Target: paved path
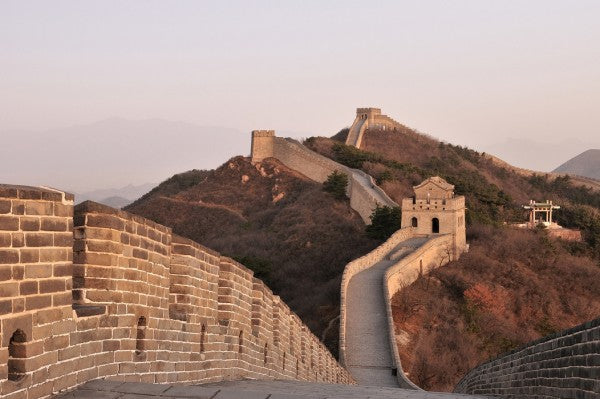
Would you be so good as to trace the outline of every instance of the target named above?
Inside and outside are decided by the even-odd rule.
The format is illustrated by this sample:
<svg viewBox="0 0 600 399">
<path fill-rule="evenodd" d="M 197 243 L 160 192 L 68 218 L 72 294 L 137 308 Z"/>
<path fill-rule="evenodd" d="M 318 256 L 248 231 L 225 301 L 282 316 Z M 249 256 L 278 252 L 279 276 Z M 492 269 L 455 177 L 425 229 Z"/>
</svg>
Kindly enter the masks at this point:
<svg viewBox="0 0 600 399">
<path fill-rule="evenodd" d="M 141 399 L 163 398 L 180 399 L 285 399 L 370 399 L 436 399 L 483 398 L 485 397 L 446 393 L 439 393 L 391 388 L 372 387 L 290 381 L 265 381 L 247 380 L 224 382 L 201 385 L 180 385 L 115 382 L 117 381 L 95 380 L 85 384 L 74 391 L 52 397 L 56 399 Z"/>
<path fill-rule="evenodd" d="M 388 261 L 387 257 L 375 265 L 357 274 L 350 280 L 347 291 L 346 362 L 346 366 L 359 385 L 366 385 L 386 387 L 399 387 L 396 377 L 392 375 L 393 360 L 389 340 L 385 298 L 383 288 L 383 279 L 386 269 L 398 261 Z M 412 238 L 402 243 L 391 251 L 390 254 L 396 252 L 402 247 L 415 248 L 423 244 L 428 238 Z M 406 254 L 412 252 L 407 250 Z"/>
</svg>

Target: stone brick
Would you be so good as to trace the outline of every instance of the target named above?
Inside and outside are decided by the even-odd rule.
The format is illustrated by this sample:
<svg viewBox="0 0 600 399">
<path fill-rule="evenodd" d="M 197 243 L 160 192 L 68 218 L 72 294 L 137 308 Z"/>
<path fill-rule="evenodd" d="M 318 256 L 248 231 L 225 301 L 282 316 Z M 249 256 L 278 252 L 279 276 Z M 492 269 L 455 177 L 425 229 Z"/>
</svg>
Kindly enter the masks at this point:
<svg viewBox="0 0 600 399">
<path fill-rule="evenodd" d="M 38 202 L 30 201 L 25 202 L 25 214 L 30 215 L 53 215 L 54 211 L 54 204 L 51 202 L 44 202 L 36 201 Z"/>
<path fill-rule="evenodd" d="M 19 229 L 19 219 L 18 217 L 10 216 L 6 216 L 0 215 L 0 230 L 9 231 L 18 231 Z"/>
<path fill-rule="evenodd" d="M 19 285 L 19 291 L 20 295 L 29 295 L 38 294 L 38 282 L 36 281 L 32 281 L 28 280 L 26 281 L 22 281 Z"/>
<path fill-rule="evenodd" d="M 53 237 L 52 233 L 26 233 L 25 237 L 26 241 L 26 245 L 29 247 L 38 247 L 53 246 Z"/>
<path fill-rule="evenodd" d="M 15 297 L 19 295 L 19 283 L 15 282 L 2 282 L 4 283 L 0 283 L 0 297 Z"/>
<path fill-rule="evenodd" d="M 12 246 L 15 248 L 19 248 L 24 247 L 25 244 L 24 235 L 23 233 L 13 233 L 11 234 L 12 240 Z"/>
<path fill-rule="evenodd" d="M 54 203 L 54 215 L 60 217 L 72 217 L 73 215 L 73 206 L 71 205 L 67 205 L 60 203 L 56 202 L 58 203 Z"/>
<path fill-rule="evenodd" d="M 25 268 L 25 278 L 46 278 L 52 276 L 52 266 L 47 264 L 35 264 L 29 265 Z"/>
<path fill-rule="evenodd" d="M 39 289 L 40 293 L 44 294 L 45 293 L 52 293 L 62 291 L 64 291 L 66 287 L 65 285 L 65 281 L 62 279 L 54 279 L 52 280 L 44 280 L 40 281 L 39 285 Z"/>
<path fill-rule="evenodd" d="M 40 251 L 40 262 L 47 262 L 51 263 L 55 262 L 64 261 L 68 259 L 68 254 L 67 249 L 63 248 L 41 248 Z"/>
<path fill-rule="evenodd" d="M 2 315 L 7 314 L 12 312 L 12 300 L 8 299 L 10 300 L 1 300 L 0 303 L 0 315 Z"/>
<path fill-rule="evenodd" d="M 67 233 L 55 233 L 53 234 L 54 242 L 54 246 L 57 247 L 67 247 L 72 248 L 73 246 L 73 234 L 69 232 Z"/>
<path fill-rule="evenodd" d="M 22 249 L 20 253 L 21 255 L 21 263 L 35 263 L 39 262 L 40 254 L 40 250 L 38 249 Z"/>
<path fill-rule="evenodd" d="M 36 217 L 24 217 L 20 218 L 20 229 L 24 231 L 36 231 L 40 230 L 40 219 Z"/>
<path fill-rule="evenodd" d="M 38 295 L 26 298 L 25 307 L 26 310 L 34 310 L 43 308 L 48 307 L 52 305 L 52 297 L 49 295 Z"/>
<path fill-rule="evenodd" d="M 10 200 L 0 200 L 0 214 L 6 214 L 11 213 L 12 205 Z"/>
<path fill-rule="evenodd" d="M 0 231 L 0 248 L 5 247 L 10 247 L 12 242 L 11 235 L 10 233 L 1 233 Z"/>
<path fill-rule="evenodd" d="M 67 231 L 68 227 L 67 219 L 63 218 L 59 218 L 43 217 L 41 220 L 41 230 L 46 231 L 51 231 L 62 232 Z"/>
<path fill-rule="evenodd" d="M 11 266 L 6 265 L 2 265 L 1 267 L 0 265 L 0 281 L 4 281 L 9 280 L 12 278 L 12 271 Z"/>
</svg>

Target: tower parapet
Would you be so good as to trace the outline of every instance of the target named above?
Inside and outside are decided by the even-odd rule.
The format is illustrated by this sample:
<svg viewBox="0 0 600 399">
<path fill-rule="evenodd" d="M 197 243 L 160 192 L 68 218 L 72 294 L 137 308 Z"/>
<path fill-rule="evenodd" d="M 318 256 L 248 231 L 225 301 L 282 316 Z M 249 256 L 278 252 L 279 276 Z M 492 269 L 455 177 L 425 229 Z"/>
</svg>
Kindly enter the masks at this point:
<svg viewBox="0 0 600 399">
<path fill-rule="evenodd" d="M 253 130 L 252 132 L 251 155 L 251 159 L 253 163 L 261 161 L 266 158 L 272 157 L 274 153 L 274 146 L 275 130 Z"/>
<path fill-rule="evenodd" d="M 452 234 L 454 238 L 454 255 L 457 256 L 466 250 L 465 203 L 465 197 L 455 195 L 453 186 L 440 177 L 436 176 L 427 179 L 419 185 L 413 187 L 415 193 L 415 197 L 402 199 L 402 227 L 412 227 L 416 229 L 416 233 L 425 235 L 438 234 Z"/>
</svg>

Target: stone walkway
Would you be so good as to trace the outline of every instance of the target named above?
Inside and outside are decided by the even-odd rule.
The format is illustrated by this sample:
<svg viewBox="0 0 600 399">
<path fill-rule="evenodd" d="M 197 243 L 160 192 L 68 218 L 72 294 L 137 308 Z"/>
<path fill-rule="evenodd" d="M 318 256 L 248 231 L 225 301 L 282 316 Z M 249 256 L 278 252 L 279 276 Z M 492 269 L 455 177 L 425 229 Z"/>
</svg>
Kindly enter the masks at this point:
<svg viewBox="0 0 600 399">
<path fill-rule="evenodd" d="M 359 385 L 366 385 L 386 387 L 398 387 L 398 381 L 392 374 L 393 362 L 388 333 L 388 326 L 383 286 L 383 279 L 386 269 L 398 261 L 388 261 L 387 257 L 375 265 L 357 274 L 350 280 L 347 291 L 346 359 L 346 367 L 357 381 Z M 391 254 L 404 247 L 415 248 L 423 244 L 428 238 L 413 238 L 402 243 L 390 252 Z M 412 251 L 408 250 L 405 255 Z"/>
<path fill-rule="evenodd" d="M 85 384 L 74 391 L 52 397 L 56 399 L 149 399 L 155 398 L 170 399 L 299 399 L 402 399 L 436 399 L 483 398 L 485 397 L 446 393 L 439 393 L 391 388 L 372 387 L 290 381 L 267 381 L 247 380 L 223 382 L 200 385 L 180 385 L 137 383 L 127 383 L 103 380 L 95 380 Z"/>
</svg>

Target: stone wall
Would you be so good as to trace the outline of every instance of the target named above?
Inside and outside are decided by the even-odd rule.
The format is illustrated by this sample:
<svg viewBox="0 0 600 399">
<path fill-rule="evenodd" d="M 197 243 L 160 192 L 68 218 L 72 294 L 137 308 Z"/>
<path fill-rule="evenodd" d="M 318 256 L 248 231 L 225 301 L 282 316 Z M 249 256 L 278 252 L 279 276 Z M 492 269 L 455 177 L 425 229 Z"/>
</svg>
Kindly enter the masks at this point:
<svg viewBox="0 0 600 399">
<path fill-rule="evenodd" d="M 365 131 L 369 129 L 379 129 L 383 130 L 396 128 L 401 126 L 398 122 L 386 115 L 382 115 L 380 109 L 376 108 L 357 108 L 355 119 L 349 130 L 345 145 L 350 145 L 360 149 Z"/>
<path fill-rule="evenodd" d="M 243 378 L 271 379 L 275 378 L 350 383 L 353 379 L 291 310 L 244 266 L 194 242 L 174 235 L 169 228 L 128 213 L 90 202 L 78 205 L 73 213 L 73 197 L 56 191 L 24 187 L 0 186 L 0 397 L 8 399 L 41 398 L 96 378 L 151 382 L 202 382 Z"/>
<path fill-rule="evenodd" d="M 403 370 L 397 344 L 396 335 L 391 305 L 392 297 L 402 289 L 408 286 L 418 279 L 420 275 L 429 273 L 433 269 L 440 267 L 454 260 L 454 243 L 452 235 L 448 234 L 446 235 L 439 235 L 429 238 L 427 242 L 411 252 L 389 268 L 386 272 L 383 283 L 384 294 L 386 298 L 386 308 L 390 345 L 392 349 L 394 362 L 397 369 L 397 377 L 400 387 L 408 388 L 419 389 L 405 374 Z M 391 253 L 390 259 L 394 259 L 396 254 Z"/>
<path fill-rule="evenodd" d="M 600 318 L 575 327 L 540 339 L 479 366 L 469 372 L 457 385 L 454 392 L 500 396 L 508 398 L 532 398 L 595 399 L 600 398 Z"/>
<path fill-rule="evenodd" d="M 342 365 L 346 365 L 346 331 L 347 291 L 350 280 L 358 273 L 373 266 L 377 263 L 382 260 L 397 246 L 402 242 L 414 236 L 414 229 L 409 227 L 399 230 L 395 233 L 385 242 L 367 254 L 348 263 L 345 268 L 342 277 L 341 286 L 340 319 L 339 358 Z"/>
<path fill-rule="evenodd" d="M 347 189 L 347 194 L 350 199 L 350 206 L 357 211 L 365 223 L 369 224 L 371 214 L 378 204 L 393 207 L 398 206 L 382 189 L 377 186 L 371 176 L 361 171 L 349 168 L 310 150 L 295 140 L 276 137 L 272 131 L 252 131 L 252 162 L 259 162 L 268 157 L 274 157 L 288 167 L 301 173 L 310 179 L 320 183 L 324 182 L 331 173 L 338 171 L 346 174 L 349 178 L 349 183 Z"/>
</svg>

